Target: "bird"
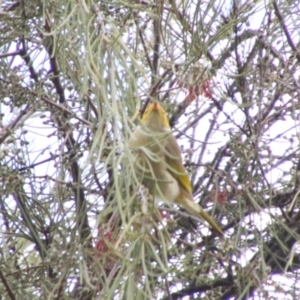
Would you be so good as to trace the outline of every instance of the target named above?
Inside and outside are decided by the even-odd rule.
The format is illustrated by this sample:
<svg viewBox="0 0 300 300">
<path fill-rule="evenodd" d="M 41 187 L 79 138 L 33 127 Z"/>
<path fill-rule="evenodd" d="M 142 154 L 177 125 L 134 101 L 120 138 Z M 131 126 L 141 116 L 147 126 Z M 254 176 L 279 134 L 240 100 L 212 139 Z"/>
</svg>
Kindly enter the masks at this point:
<svg viewBox="0 0 300 300">
<path fill-rule="evenodd" d="M 223 231 L 214 219 L 207 214 L 199 204 L 195 202 L 192 192 L 192 186 L 185 168 L 182 161 L 181 150 L 173 133 L 170 126 L 167 114 L 163 107 L 156 101 L 148 107 L 142 116 L 140 125 L 134 130 L 129 139 L 128 146 L 135 155 L 134 167 L 135 171 L 140 177 L 143 184 L 148 188 L 150 193 L 154 196 L 155 201 L 163 201 L 167 203 L 174 203 L 182 207 L 191 214 L 206 221 L 219 235 L 223 236 Z"/>
</svg>

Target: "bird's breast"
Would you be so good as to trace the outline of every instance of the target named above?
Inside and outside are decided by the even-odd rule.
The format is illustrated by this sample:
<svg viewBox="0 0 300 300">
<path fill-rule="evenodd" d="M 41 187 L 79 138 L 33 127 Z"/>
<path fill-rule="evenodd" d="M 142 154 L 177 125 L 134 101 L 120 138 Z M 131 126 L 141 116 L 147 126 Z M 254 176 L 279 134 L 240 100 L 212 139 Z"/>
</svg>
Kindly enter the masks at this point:
<svg viewBox="0 0 300 300">
<path fill-rule="evenodd" d="M 163 201 L 171 202 L 173 203 L 180 193 L 180 187 L 177 181 L 168 170 L 166 163 L 162 158 L 155 157 L 155 161 L 150 158 L 141 150 L 139 150 L 138 158 L 136 161 L 136 167 L 137 173 L 139 173 L 142 179 L 143 184 L 144 184 L 148 187 L 151 194 L 153 194 L 156 200 Z"/>
<path fill-rule="evenodd" d="M 166 145 L 172 132 L 168 129 L 158 132 L 148 132 L 143 130 L 145 129 L 138 127 L 129 140 L 129 147 L 136 152 L 135 168 L 137 172 L 141 177 L 143 184 L 148 187 L 150 192 L 156 200 L 160 200 L 170 202 L 174 202 L 180 193 L 180 187 L 178 182 L 168 170 L 165 157 L 166 157 Z"/>
</svg>

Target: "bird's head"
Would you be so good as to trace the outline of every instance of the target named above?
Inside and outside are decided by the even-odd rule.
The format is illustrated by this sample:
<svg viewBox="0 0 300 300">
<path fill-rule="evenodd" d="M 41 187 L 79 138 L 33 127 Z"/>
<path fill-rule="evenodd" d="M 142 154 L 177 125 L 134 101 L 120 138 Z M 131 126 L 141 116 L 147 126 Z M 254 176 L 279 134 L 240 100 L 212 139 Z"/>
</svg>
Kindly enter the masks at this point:
<svg viewBox="0 0 300 300">
<path fill-rule="evenodd" d="M 165 130 L 166 129 L 170 129 L 170 127 L 167 115 L 164 109 L 157 103 L 159 102 L 154 102 L 147 108 L 142 117 L 142 118 L 141 122 L 146 126 L 151 129 L 157 131 Z"/>
</svg>

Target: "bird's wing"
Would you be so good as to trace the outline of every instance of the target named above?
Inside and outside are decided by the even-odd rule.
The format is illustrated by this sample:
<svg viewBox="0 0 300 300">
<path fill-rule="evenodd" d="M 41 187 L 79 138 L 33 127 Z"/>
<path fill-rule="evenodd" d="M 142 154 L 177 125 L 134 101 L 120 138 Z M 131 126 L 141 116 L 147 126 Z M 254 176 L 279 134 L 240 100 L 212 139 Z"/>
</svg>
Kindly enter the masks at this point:
<svg viewBox="0 0 300 300">
<path fill-rule="evenodd" d="M 192 189 L 190 181 L 185 169 L 182 163 L 181 152 L 180 148 L 175 137 L 172 135 L 170 135 L 166 144 L 166 148 L 165 159 L 166 161 L 167 169 L 173 177 L 177 179 L 180 184 L 184 189 L 190 193 L 192 193 Z"/>
</svg>

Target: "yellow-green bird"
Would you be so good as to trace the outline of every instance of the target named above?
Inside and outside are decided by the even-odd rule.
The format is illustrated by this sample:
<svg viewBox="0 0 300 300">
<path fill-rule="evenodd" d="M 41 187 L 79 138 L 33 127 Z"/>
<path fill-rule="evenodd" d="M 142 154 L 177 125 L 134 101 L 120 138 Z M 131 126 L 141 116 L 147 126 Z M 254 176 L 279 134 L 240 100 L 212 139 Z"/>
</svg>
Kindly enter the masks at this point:
<svg viewBox="0 0 300 300">
<path fill-rule="evenodd" d="M 137 153 L 135 164 L 135 168 L 137 172 L 142 178 L 143 184 L 148 187 L 150 192 L 154 195 L 155 200 L 160 200 L 177 204 L 185 208 L 190 213 L 205 220 L 222 236 L 223 232 L 219 226 L 203 209 L 200 205 L 194 202 L 191 183 L 182 162 L 181 151 L 176 139 L 173 135 L 171 130 L 166 112 L 156 101 L 150 105 L 142 116 L 141 125 L 134 131 L 129 140 L 129 147 Z"/>
</svg>

